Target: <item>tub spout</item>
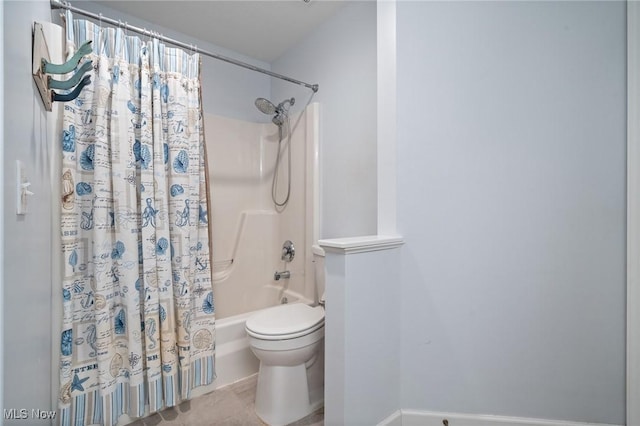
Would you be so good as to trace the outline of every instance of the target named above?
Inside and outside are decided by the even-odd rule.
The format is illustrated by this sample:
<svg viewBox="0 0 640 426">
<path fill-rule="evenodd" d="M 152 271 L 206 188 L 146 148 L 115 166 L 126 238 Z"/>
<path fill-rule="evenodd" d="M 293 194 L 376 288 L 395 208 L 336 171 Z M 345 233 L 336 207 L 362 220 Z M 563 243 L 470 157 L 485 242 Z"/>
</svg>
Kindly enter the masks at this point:
<svg viewBox="0 0 640 426">
<path fill-rule="evenodd" d="M 278 280 L 282 279 L 286 279 L 290 278 L 290 271 L 286 271 L 278 272 L 276 271 L 274 274 L 274 280 L 278 281 Z"/>
</svg>

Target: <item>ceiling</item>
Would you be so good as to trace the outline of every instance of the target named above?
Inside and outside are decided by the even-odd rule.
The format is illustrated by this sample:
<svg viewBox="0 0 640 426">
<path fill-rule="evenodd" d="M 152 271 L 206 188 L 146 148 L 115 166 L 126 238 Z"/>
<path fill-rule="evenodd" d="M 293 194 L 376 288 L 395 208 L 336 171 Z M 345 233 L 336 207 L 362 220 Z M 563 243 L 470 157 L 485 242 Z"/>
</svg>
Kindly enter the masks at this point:
<svg viewBox="0 0 640 426">
<path fill-rule="evenodd" d="M 312 0 L 308 3 L 302 0 L 262 0 L 258 1 L 236 0 L 214 1 L 172 0 L 123 1 L 119 0 L 98 0 L 102 3 L 111 8 L 216 45 L 271 63 L 331 16 L 339 8 L 344 5 L 346 0 Z"/>
</svg>

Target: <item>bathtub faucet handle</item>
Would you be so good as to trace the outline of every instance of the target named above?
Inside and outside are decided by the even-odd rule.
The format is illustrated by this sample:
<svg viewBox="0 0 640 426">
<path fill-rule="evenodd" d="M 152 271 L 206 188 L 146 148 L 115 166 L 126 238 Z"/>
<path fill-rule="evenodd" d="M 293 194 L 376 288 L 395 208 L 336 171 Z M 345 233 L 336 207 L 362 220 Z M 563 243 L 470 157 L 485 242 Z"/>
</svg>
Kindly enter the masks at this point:
<svg viewBox="0 0 640 426">
<path fill-rule="evenodd" d="M 276 271 L 274 274 L 274 280 L 279 281 L 277 280 L 284 279 L 289 279 L 290 277 L 290 271 L 284 271 L 280 272 Z"/>
<path fill-rule="evenodd" d="M 290 262 L 294 259 L 295 255 L 295 248 L 293 244 L 290 240 L 286 240 L 288 241 L 285 241 L 282 248 L 282 252 L 281 259 L 285 262 Z"/>
</svg>

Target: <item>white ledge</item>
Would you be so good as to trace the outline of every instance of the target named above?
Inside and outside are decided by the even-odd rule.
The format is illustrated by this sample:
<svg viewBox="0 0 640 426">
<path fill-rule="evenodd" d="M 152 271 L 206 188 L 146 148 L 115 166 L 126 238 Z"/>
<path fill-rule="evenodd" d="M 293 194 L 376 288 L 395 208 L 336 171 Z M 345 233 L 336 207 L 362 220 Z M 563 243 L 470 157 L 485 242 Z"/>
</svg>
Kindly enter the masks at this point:
<svg viewBox="0 0 640 426">
<path fill-rule="evenodd" d="M 312 254 L 315 255 L 322 257 L 325 257 L 325 250 L 319 245 L 316 244 L 312 245 Z"/>
<path fill-rule="evenodd" d="M 372 235 L 374 236 L 365 236 L 319 240 L 318 243 L 326 252 L 340 253 L 345 255 L 350 254 L 369 252 L 381 250 L 386 250 L 396 248 L 404 244 L 404 239 L 400 236 Z"/>
</svg>

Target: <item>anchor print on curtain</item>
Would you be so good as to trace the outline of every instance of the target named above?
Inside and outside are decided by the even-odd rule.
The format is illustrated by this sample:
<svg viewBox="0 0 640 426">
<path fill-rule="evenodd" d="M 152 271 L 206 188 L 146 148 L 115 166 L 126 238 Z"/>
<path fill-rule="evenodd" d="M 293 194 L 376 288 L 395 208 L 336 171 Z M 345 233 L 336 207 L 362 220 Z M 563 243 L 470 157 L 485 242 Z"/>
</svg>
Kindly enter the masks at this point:
<svg viewBox="0 0 640 426">
<path fill-rule="evenodd" d="M 199 56 L 165 46 L 157 40 L 127 36 L 122 29 L 102 28 L 86 20 L 74 20 L 70 11 L 66 15 L 67 42 L 70 54 L 86 40 L 93 40 L 94 53 L 89 56 L 95 65 L 92 83 L 85 87 L 78 98 L 65 104 L 62 143 L 63 152 L 61 224 L 64 273 L 61 297 L 63 304 L 63 326 L 60 341 L 61 356 L 59 405 L 61 425 L 114 425 L 123 413 L 135 418 L 144 415 L 146 405 L 151 413 L 189 398 L 192 388 L 210 383 L 214 380 L 215 320 L 209 252 L 204 144 L 199 78 Z"/>
</svg>

